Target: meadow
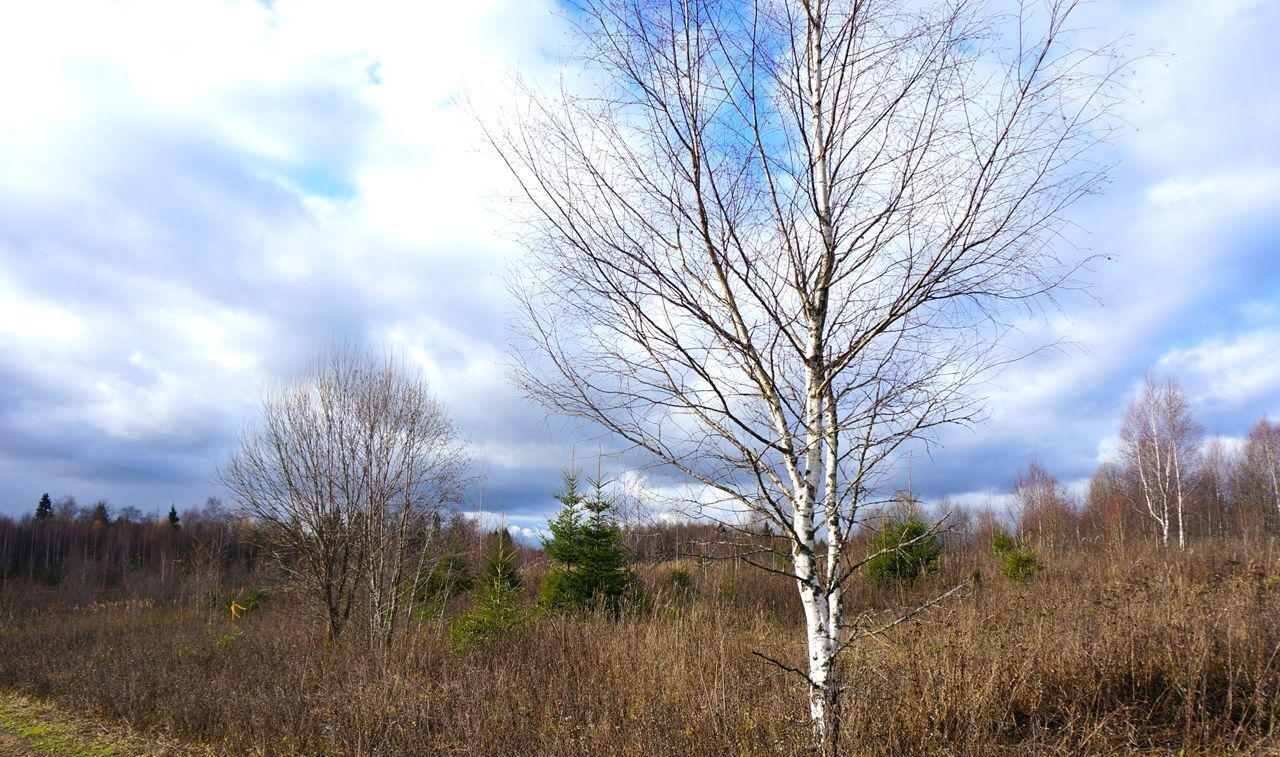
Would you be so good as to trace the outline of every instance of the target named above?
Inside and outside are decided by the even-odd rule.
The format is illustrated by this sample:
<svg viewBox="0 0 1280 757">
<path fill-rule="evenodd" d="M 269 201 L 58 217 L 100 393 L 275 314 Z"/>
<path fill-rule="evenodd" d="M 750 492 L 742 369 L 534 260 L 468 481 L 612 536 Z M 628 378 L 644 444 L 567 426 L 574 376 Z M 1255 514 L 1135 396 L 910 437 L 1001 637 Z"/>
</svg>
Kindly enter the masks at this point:
<svg viewBox="0 0 1280 757">
<path fill-rule="evenodd" d="M 199 585 L 163 598 L 145 581 L 126 581 L 87 592 L 14 577 L 0 584 L 0 689 L 126 726 L 192 753 L 267 754 L 773 755 L 806 753 L 810 736 L 803 690 L 796 681 L 754 654 L 792 660 L 803 659 L 800 606 L 789 581 L 728 560 L 689 560 L 640 563 L 648 606 L 621 614 L 535 614 L 519 629 L 464 650 L 449 642 L 448 625 L 471 601 L 465 596 L 421 615 L 412 632 L 388 653 L 371 652 L 354 633 L 331 644 L 303 599 L 282 584 L 235 618 L 228 603 L 273 578 L 266 568 L 223 578 L 220 592 Z M 945 549 L 937 572 L 915 583 L 880 586 L 858 581 L 849 598 L 850 611 L 887 619 L 961 582 L 971 586 L 887 634 L 852 646 L 845 670 L 844 747 L 849 754 L 1271 754 L 1280 751 L 1280 561 L 1272 538 L 1202 539 L 1184 553 L 1145 544 L 1082 544 L 1038 553 L 1043 569 L 1023 583 L 1004 578 L 996 556 L 981 546 Z M 545 565 L 530 553 L 522 568 L 526 598 L 534 598 Z"/>
</svg>

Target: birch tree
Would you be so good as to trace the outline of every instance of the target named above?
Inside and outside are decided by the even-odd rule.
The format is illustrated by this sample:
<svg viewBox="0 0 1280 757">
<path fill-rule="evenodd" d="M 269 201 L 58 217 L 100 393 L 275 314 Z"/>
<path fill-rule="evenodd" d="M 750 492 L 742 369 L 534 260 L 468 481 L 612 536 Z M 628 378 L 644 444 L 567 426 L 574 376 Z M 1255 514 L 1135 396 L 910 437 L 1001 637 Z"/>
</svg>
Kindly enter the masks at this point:
<svg viewBox="0 0 1280 757">
<path fill-rule="evenodd" d="M 1204 534 L 1223 538 L 1231 533 L 1238 533 L 1243 525 L 1239 504 L 1232 501 L 1230 489 L 1233 469 L 1237 468 L 1238 456 L 1231 451 L 1220 436 L 1212 436 L 1204 443 L 1196 483 L 1197 515 Z"/>
<path fill-rule="evenodd" d="M 1139 396 L 1130 403 L 1120 435 L 1121 451 L 1128 475 L 1135 484 L 1132 489 L 1140 500 L 1136 505 L 1154 524 L 1162 545 L 1168 546 L 1175 537 L 1180 550 L 1186 547 L 1186 505 L 1191 486 L 1194 481 L 1203 432 L 1191 415 L 1188 400 L 1173 377 L 1161 383 L 1152 375 L 1148 375 Z"/>
<path fill-rule="evenodd" d="M 1034 538 L 1039 544 L 1053 548 L 1062 548 L 1079 537 L 1079 515 L 1067 489 L 1035 459 L 1029 463 L 1027 471 L 1015 480 L 1013 491 L 1017 530 L 1021 536 Z"/>
<path fill-rule="evenodd" d="M 1238 465 L 1237 484 L 1238 496 L 1249 500 L 1274 516 L 1280 516 L 1280 423 L 1271 422 L 1264 416 L 1252 426 L 1245 439 Z"/>
<path fill-rule="evenodd" d="M 413 584 L 423 577 L 428 518 L 458 498 L 468 463 L 468 454 L 449 418 L 418 374 L 390 358 L 379 360 L 356 348 L 333 348 L 295 381 L 267 393 L 260 422 L 245 430 L 240 446 L 218 476 L 235 497 L 240 513 L 262 525 L 281 565 L 301 581 L 308 593 L 323 607 L 330 639 L 337 639 L 356 607 L 364 610 L 368 640 L 383 649 L 390 647 L 399 622 L 409 616 L 403 598 L 415 596 Z"/>
<path fill-rule="evenodd" d="M 846 621 L 842 590 L 861 562 L 846 554 L 847 538 L 901 446 L 948 424 L 973 422 L 983 410 L 974 382 L 1010 355 L 996 346 L 1013 309 L 1040 305 L 1056 288 L 1073 283 L 1078 255 L 1061 259 L 1055 251 L 1066 207 L 1098 188 L 1104 171 L 1081 158 L 1109 132 L 1110 53 L 1073 47 L 1067 27 L 1075 2 L 1054 0 L 995 17 L 971 1 L 585 0 L 572 9 L 584 74 L 553 93 L 521 86 L 516 108 L 481 122 L 491 143 L 518 183 L 525 256 L 511 277 L 523 321 L 517 336 L 517 380 L 528 394 L 554 412 L 590 420 L 647 454 L 655 465 L 697 487 L 704 506 L 764 517 L 789 543 L 789 567 L 803 607 L 807 660 L 793 669 L 805 679 L 814 731 L 834 753 L 839 732 L 840 654 L 858 637 Z"/>
</svg>

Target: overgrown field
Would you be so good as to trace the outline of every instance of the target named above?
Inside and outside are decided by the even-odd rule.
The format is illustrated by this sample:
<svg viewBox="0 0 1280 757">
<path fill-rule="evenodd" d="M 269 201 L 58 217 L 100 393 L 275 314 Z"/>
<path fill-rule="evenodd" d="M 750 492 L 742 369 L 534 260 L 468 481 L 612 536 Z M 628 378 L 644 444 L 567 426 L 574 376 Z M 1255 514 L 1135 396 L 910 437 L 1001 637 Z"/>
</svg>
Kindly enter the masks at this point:
<svg viewBox="0 0 1280 757">
<path fill-rule="evenodd" d="M 694 580 L 686 591 L 671 580 L 671 563 L 644 569 L 651 608 L 622 618 L 545 615 L 495 641 L 461 652 L 448 642 L 448 619 L 465 609 L 465 603 L 427 619 L 386 658 L 364 651 L 354 634 L 334 646 L 298 599 L 279 589 L 239 619 L 211 601 L 149 602 L 117 594 L 98 603 L 74 604 L 19 580 L 0 585 L 0 688 L 127 724 L 148 733 L 237 754 L 686 755 L 797 754 L 805 751 L 809 735 L 803 691 L 796 680 L 752 654 L 756 651 L 798 664 L 804 654 L 798 601 L 786 580 L 725 562 L 685 563 Z M 856 645 L 847 662 L 844 746 L 852 754 L 1278 753 L 1280 749 L 1280 562 L 1268 543 L 1204 542 L 1182 555 L 1143 546 L 1041 554 L 1045 568 L 1024 584 L 1007 581 L 992 554 L 947 555 L 939 572 L 911 586 L 859 587 L 850 608 L 892 619 L 895 612 L 980 573 L 976 585 L 881 638 Z M 526 594 L 535 594 L 537 566 L 526 570 Z"/>
</svg>

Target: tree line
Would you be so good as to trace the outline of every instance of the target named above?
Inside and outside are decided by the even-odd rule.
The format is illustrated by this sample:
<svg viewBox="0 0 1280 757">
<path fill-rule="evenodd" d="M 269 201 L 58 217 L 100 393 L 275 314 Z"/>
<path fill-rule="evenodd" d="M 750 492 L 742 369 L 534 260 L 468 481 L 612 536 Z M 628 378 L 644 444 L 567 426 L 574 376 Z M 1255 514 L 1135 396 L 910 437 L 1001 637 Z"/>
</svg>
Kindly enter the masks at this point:
<svg viewBox="0 0 1280 757">
<path fill-rule="evenodd" d="M 1126 409 L 1115 459 L 1100 464 L 1083 493 L 1073 492 L 1040 461 L 1032 459 L 1015 480 L 1005 507 L 961 505 L 942 495 L 935 510 L 946 518 L 936 536 L 946 551 L 985 550 L 1003 533 L 1050 550 L 1093 544 L 1120 546 L 1144 539 L 1183 548 L 1205 538 L 1259 538 L 1280 530 L 1280 423 L 1261 416 L 1237 443 L 1205 434 L 1177 380 L 1148 378 Z M 20 518 L 0 517 L 0 576 L 57 584 L 68 581 L 109 587 L 141 578 L 155 583 L 157 596 L 198 574 L 245 580 L 263 567 L 264 549 L 280 558 L 280 543 L 272 539 L 279 526 L 226 507 L 216 497 L 197 507 L 146 515 L 131 505 L 115 509 L 104 499 L 82 506 L 71 496 L 53 499 L 45 493 L 30 514 Z M 764 521 L 746 529 L 729 529 L 712 521 L 656 520 L 650 517 L 619 517 L 612 512 L 597 534 L 611 550 L 613 528 L 626 562 L 653 563 L 691 558 L 726 559 L 764 549 L 786 557 L 787 541 Z M 446 595 L 471 588 L 494 538 L 475 522 L 441 507 L 423 515 L 415 559 L 422 562 L 435 592 Z M 598 489 L 584 500 L 571 479 L 559 498 L 574 503 L 549 522 L 549 533 L 583 527 L 579 520 L 591 515 L 590 503 L 600 510 L 608 498 Z M 873 517 L 850 536 L 853 555 L 872 551 L 887 529 Z M 529 549 L 515 544 L 512 554 Z M 285 560 L 287 571 L 300 568 Z"/>
<path fill-rule="evenodd" d="M 174 505 L 164 514 L 147 515 L 131 505 L 115 509 L 103 498 L 83 507 L 70 495 L 55 500 L 45 493 L 35 506 L 34 512 L 20 518 L 0 517 L 0 578 L 25 579 L 50 585 L 71 585 L 97 588 L 146 583 L 151 597 L 175 596 L 194 578 L 252 575 L 257 570 L 260 556 L 258 527 L 252 522 L 232 517 L 219 501 L 211 497 L 203 506 L 186 509 L 180 514 Z"/>
<path fill-rule="evenodd" d="M 1148 377 L 1125 411 L 1115 457 L 1099 465 L 1082 497 L 1074 494 L 1039 461 L 1032 460 L 1015 481 L 1007 514 L 996 513 L 993 507 L 965 509 L 942 502 L 942 511 L 948 512 L 954 539 L 985 538 L 1006 522 L 1021 537 L 1053 548 L 1081 542 L 1120 545 L 1143 539 L 1155 540 L 1167 547 L 1184 549 L 1202 538 L 1260 537 L 1280 530 L 1280 424 L 1264 416 L 1256 420 L 1237 444 L 1221 436 L 1207 436 L 1177 379 Z"/>
</svg>

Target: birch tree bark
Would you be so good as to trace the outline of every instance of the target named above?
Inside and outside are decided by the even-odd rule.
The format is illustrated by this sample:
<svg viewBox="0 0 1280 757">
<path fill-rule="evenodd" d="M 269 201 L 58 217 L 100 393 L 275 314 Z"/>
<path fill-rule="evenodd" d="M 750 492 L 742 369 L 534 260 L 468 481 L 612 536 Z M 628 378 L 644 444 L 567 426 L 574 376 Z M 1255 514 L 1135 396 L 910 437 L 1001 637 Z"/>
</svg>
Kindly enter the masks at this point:
<svg viewBox="0 0 1280 757">
<path fill-rule="evenodd" d="M 814 730 L 834 752 L 838 735 L 839 654 L 852 640 L 842 606 L 843 588 L 860 565 L 843 546 L 900 447 L 945 425 L 975 421 L 983 410 L 974 383 L 1012 356 L 998 345 L 1007 319 L 1075 282 L 1080 256 L 1059 257 L 1064 210 L 1099 187 L 1104 169 L 1083 159 L 1088 149 L 1109 134 L 1115 62 L 1110 52 L 1073 47 L 1066 25 L 1076 3 L 1062 0 L 1017 7 L 1011 16 L 990 16 L 976 3 L 883 0 L 736 2 L 703 0 L 583 0 L 568 16 L 578 27 L 582 76 L 549 93 L 521 86 L 515 109 L 479 122 L 521 189 L 517 214 L 525 256 L 510 278 L 521 312 L 515 376 L 526 393 L 554 412 L 591 420 L 649 455 L 656 467 L 697 487 L 703 511 L 731 523 L 748 511 L 786 537 L 806 627 L 807 662 L 796 668 L 807 682 Z"/>
</svg>

